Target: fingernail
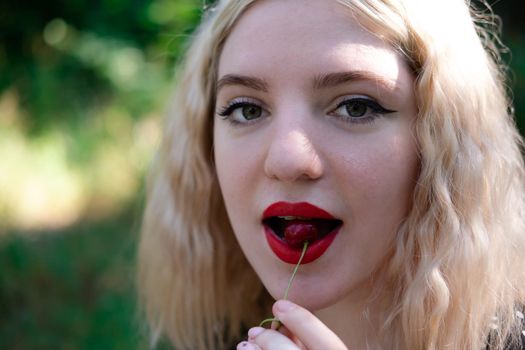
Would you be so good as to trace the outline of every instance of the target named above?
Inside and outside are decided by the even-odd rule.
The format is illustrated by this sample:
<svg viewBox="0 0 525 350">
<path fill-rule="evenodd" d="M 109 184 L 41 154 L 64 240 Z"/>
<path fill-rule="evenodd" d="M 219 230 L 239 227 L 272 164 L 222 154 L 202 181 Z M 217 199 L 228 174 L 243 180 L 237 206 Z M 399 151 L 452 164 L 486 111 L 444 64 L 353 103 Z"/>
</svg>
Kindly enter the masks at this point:
<svg viewBox="0 0 525 350">
<path fill-rule="evenodd" d="M 295 307 L 296 306 L 292 303 L 286 300 L 280 300 L 275 303 L 275 305 L 276 311 L 284 313 L 289 311 Z"/>
<path fill-rule="evenodd" d="M 249 339 L 250 338 L 254 338 L 258 336 L 260 334 L 265 330 L 263 327 L 252 327 L 248 332 Z"/>
<path fill-rule="evenodd" d="M 247 350 L 252 348 L 252 346 L 246 341 L 244 341 L 240 343 L 237 346 L 237 350 Z"/>
</svg>

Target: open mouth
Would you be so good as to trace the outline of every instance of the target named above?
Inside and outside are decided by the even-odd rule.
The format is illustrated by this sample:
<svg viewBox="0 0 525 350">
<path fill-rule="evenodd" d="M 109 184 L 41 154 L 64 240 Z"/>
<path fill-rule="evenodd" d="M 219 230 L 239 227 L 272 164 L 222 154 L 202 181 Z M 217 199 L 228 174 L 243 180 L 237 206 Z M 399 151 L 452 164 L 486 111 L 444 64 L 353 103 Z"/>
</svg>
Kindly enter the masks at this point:
<svg viewBox="0 0 525 350">
<path fill-rule="evenodd" d="M 302 246 L 307 241 L 311 243 L 323 238 L 340 227 L 344 223 L 340 220 L 336 219 L 312 218 L 295 216 L 274 216 L 263 219 L 263 224 L 267 227 L 278 237 L 292 247 L 296 248 Z"/>
<path fill-rule="evenodd" d="M 264 233 L 269 247 L 274 254 L 281 260 L 286 263 L 293 264 L 297 264 L 301 257 L 306 242 L 308 242 L 308 246 L 301 264 L 306 264 L 314 261 L 324 255 L 335 239 L 343 225 L 343 221 L 338 219 L 333 215 L 327 211 L 313 204 L 306 202 L 287 202 L 281 201 L 269 205 L 264 211 L 262 217 L 262 224 Z"/>
</svg>

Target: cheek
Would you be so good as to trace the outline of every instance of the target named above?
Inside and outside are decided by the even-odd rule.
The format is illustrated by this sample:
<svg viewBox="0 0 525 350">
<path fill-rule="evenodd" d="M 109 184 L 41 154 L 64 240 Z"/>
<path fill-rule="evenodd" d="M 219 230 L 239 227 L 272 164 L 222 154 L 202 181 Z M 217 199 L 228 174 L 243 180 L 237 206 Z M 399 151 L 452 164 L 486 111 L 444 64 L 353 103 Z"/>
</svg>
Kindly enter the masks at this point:
<svg viewBox="0 0 525 350">
<path fill-rule="evenodd" d="M 227 209 L 231 200 L 231 196 L 235 195 L 231 190 L 236 188 L 233 186 L 234 180 L 232 182 L 232 174 L 234 174 L 232 167 L 236 165 L 233 160 L 233 156 L 226 138 L 224 134 L 224 130 L 218 125 L 221 122 L 215 121 L 213 140 L 214 138 L 214 148 L 213 146 L 215 167 L 220 187 Z"/>
<path fill-rule="evenodd" d="M 254 193 L 253 188 L 255 177 L 258 172 L 257 167 L 257 150 L 251 145 L 237 141 L 228 134 L 223 125 L 216 125 L 214 131 L 214 156 L 216 169 L 220 187 L 226 206 L 228 213 L 242 213 L 250 207 L 245 204 L 252 202 Z M 235 225 L 236 218 L 231 218 L 232 223 Z"/>
<path fill-rule="evenodd" d="M 354 148 L 355 152 L 349 152 L 345 158 L 345 167 L 340 168 L 339 183 L 344 183 L 340 192 L 348 210 L 347 231 L 350 237 L 343 246 L 341 254 L 347 254 L 350 262 L 346 265 L 354 267 L 340 273 L 347 274 L 349 279 L 354 279 L 353 274 L 360 275 L 368 275 L 380 267 L 391 248 L 400 224 L 405 218 L 408 213 L 418 168 L 418 162 L 416 148 L 411 138 L 398 137 L 386 137 L 366 143 Z"/>
<path fill-rule="evenodd" d="M 238 202 L 237 198 L 240 196 L 239 192 L 239 180 L 237 179 L 239 172 L 237 168 L 238 164 L 234 160 L 232 154 L 225 149 L 221 143 L 216 143 L 214 152 L 215 158 L 215 165 L 220 188 L 228 213 L 230 213 L 231 209 L 230 207 L 232 203 Z"/>
<path fill-rule="evenodd" d="M 351 152 L 346 153 L 343 157 L 343 168 L 340 174 L 344 179 L 344 183 L 348 184 L 346 195 L 349 199 L 348 203 L 354 210 L 359 209 L 360 214 L 368 217 L 376 211 L 375 215 L 396 216 L 402 216 L 406 214 L 417 175 L 418 161 L 415 143 L 412 137 L 408 132 L 401 133 L 383 134 L 356 145 Z"/>
<path fill-rule="evenodd" d="M 412 193 L 418 167 L 417 155 L 414 143 L 409 140 L 393 139 L 387 145 L 383 153 L 377 153 L 377 158 L 373 159 L 371 163 L 371 169 L 373 173 L 369 174 L 374 184 L 385 192 L 385 197 L 390 198 L 389 194 L 398 197 L 410 197 Z"/>
</svg>

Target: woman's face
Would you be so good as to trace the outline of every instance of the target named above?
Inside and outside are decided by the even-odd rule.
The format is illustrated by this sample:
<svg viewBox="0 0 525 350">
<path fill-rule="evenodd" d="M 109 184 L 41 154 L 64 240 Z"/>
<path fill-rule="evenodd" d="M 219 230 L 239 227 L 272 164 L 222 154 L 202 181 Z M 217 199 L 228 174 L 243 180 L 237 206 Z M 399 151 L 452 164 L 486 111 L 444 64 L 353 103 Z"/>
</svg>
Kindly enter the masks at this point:
<svg viewBox="0 0 525 350">
<path fill-rule="evenodd" d="M 240 19 L 226 41 L 219 60 L 214 138 L 216 168 L 227 211 L 236 236 L 245 255 L 272 296 L 281 299 L 301 249 L 289 243 L 291 238 L 304 234 L 311 239 L 312 252 L 306 253 L 310 262 L 301 266 L 290 292 L 290 299 L 313 310 L 323 308 L 360 293 L 391 252 L 398 227 L 407 214 L 418 169 L 417 149 L 411 129 L 417 112 L 413 88 L 414 78 L 400 54 L 358 24 L 348 9 L 335 1 L 317 0 L 268 0 L 256 2 Z"/>
</svg>

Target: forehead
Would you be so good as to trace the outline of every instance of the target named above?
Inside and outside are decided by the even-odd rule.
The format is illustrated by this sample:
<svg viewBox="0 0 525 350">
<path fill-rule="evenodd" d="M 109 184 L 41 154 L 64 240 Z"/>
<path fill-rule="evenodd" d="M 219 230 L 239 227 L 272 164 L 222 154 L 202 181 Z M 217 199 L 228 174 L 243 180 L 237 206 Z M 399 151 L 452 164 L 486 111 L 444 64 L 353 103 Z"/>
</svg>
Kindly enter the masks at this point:
<svg viewBox="0 0 525 350">
<path fill-rule="evenodd" d="M 313 74 L 325 72 L 329 70 L 371 70 L 388 78 L 396 79 L 398 75 L 398 67 L 402 60 L 399 54 L 386 43 L 361 26 L 350 9 L 334 0 L 261 0 L 254 3 L 239 19 L 226 41 L 219 62 L 219 76 L 238 73 L 262 74 L 271 70 L 277 74 L 281 66 L 284 73 L 292 73 L 295 69 L 303 71 L 306 69 L 311 70 Z"/>
</svg>

